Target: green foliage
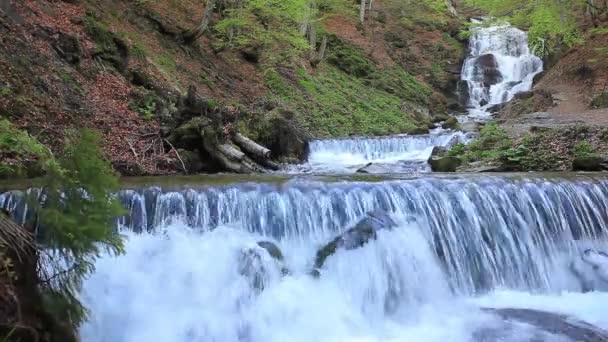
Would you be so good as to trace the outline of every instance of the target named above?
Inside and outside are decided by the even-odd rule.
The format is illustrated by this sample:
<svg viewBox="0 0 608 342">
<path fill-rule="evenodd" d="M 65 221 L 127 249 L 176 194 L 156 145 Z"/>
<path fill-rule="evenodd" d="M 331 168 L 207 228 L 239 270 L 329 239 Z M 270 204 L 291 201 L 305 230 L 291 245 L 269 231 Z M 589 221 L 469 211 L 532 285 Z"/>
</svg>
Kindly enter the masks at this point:
<svg viewBox="0 0 608 342">
<path fill-rule="evenodd" d="M 177 67 L 177 63 L 173 57 L 167 54 L 162 54 L 154 57 L 155 62 L 167 73 L 171 74 L 175 72 Z"/>
<path fill-rule="evenodd" d="M 0 178 L 11 177 L 19 177 L 34 176 L 39 173 L 45 160 L 50 157 L 50 153 L 47 148 L 27 133 L 16 128 L 7 119 L 0 119 Z"/>
<path fill-rule="evenodd" d="M 299 27 L 310 13 L 311 8 L 306 0 L 249 0 L 243 6 L 228 8 L 222 11 L 222 20 L 212 27 L 219 39 L 215 46 L 222 48 L 234 48 L 238 49 L 252 47 L 261 48 L 267 61 L 279 61 L 296 56 L 310 48 L 303 34 L 299 31 Z"/>
<path fill-rule="evenodd" d="M 595 156 L 596 154 L 595 150 L 591 144 L 589 142 L 585 141 L 581 141 L 575 144 L 572 152 L 575 157 L 586 157 Z"/>
<path fill-rule="evenodd" d="M 489 123 L 480 130 L 480 137 L 475 141 L 467 145 L 459 144 L 455 145 L 449 152 L 449 155 L 458 157 L 467 162 L 482 161 L 491 161 L 496 160 L 502 156 L 504 152 L 511 148 L 511 142 L 506 132 L 498 125 L 494 123 Z"/>
<path fill-rule="evenodd" d="M 328 43 L 330 54 L 327 58 L 328 63 L 335 65 L 339 69 L 351 75 L 358 77 L 366 77 L 373 73 L 375 68 L 371 61 L 363 55 L 361 51 L 332 35 Z"/>
<path fill-rule="evenodd" d="M 515 25 L 528 29 L 530 41 L 533 51 L 540 56 L 546 55 L 563 46 L 570 47 L 580 43 L 582 38 L 575 21 L 575 15 L 576 9 L 583 5 L 583 1 L 577 0 L 564 0 L 558 2 L 554 0 L 539 0 L 535 1 L 521 0 L 466 0 L 468 4 L 476 6 L 486 11 L 491 15 L 508 21 Z"/>
<path fill-rule="evenodd" d="M 130 49 L 132 55 L 136 58 L 140 60 L 144 60 L 146 57 L 146 51 L 144 47 L 141 43 L 137 42 L 133 44 Z"/>
<path fill-rule="evenodd" d="M 38 241 L 45 251 L 41 261 L 45 266 L 41 268 L 44 274 L 42 288 L 46 309 L 55 316 L 67 319 L 76 328 L 86 316 L 86 309 L 82 306 L 77 297 L 83 278 L 94 270 L 94 261 L 104 251 L 115 254 L 122 252 L 122 240 L 119 234 L 112 228 L 114 221 L 123 211 L 118 201 L 114 198 L 113 193 L 118 190 L 118 180 L 98 146 L 100 139 L 98 135 L 89 130 L 83 130 L 71 136 L 67 143 L 65 153 L 57 160 L 49 159 L 46 164 L 47 174 L 42 182 L 45 195 L 44 203 L 40 204 L 37 198 L 29 198 L 31 205 L 38 214 L 37 222 L 41 228 L 38 237 Z"/>
<path fill-rule="evenodd" d="M 395 133 L 405 133 L 415 129 L 419 124 L 414 118 L 414 114 L 405 112 L 402 107 L 404 99 L 396 95 L 375 87 L 370 84 L 369 80 L 363 80 L 343 72 L 334 67 L 328 66 L 314 75 L 309 75 L 302 71 L 299 74 L 299 80 L 296 87 L 283 80 L 276 72 L 268 72 L 266 78 L 272 84 L 271 88 L 278 102 L 299 114 L 299 119 L 313 134 L 321 136 L 376 135 Z M 406 84 L 412 80 L 408 78 L 400 81 Z"/>
</svg>

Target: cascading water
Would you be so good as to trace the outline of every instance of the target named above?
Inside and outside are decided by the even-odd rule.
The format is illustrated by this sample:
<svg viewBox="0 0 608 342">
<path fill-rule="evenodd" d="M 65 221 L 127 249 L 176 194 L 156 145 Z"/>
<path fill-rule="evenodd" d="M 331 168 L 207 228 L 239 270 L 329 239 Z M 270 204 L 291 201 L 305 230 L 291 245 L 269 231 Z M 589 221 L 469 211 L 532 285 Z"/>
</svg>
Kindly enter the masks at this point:
<svg viewBox="0 0 608 342">
<path fill-rule="evenodd" d="M 379 166 L 380 173 L 397 173 L 428 172 L 430 169 L 427 163 L 432 151 L 435 146 L 451 146 L 457 143 L 469 141 L 467 136 L 460 132 L 441 132 L 432 134 L 408 136 L 407 135 L 370 138 L 357 138 L 318 140 L 310 142 L 309 149 L 308 162 L 295 168 L 294 171 L 300 172 L 304 171 L 322 173 L 351 173 L 356 171 L 367 164 L 372 163 Z"/>
<path fill-rule="evenodd" d="M 531 53 L 528 43 L 527 33 L 507 24 L 474 28 L 469 44 L 470 55 L 463 64 L 461 76 L 461 92 L 468 93 L 468 115 L 459 121 L 475 120 L 480 121 L 488 120 L 491 115 L 488 110 L 492 106 L 509 101 L 519 92 L 531 90 L 534 76 L 543 70 L 542 60 Z M 366 170 L 371 173 L 405 173 L 430 171 L 427 161 L 434 147 L 450 145 L 455 142 L 468 142 L 460 132 L 441 132 L 420 136 L 400 136 L 376 138 L 360 138 L 311 141 L 308 162 L 291 169 L 295 172 L 332 173 L 352 173 L 369 163 L 377 164 L 375 168 Z"/>
<path fill-rule="evenodd" d="M 494 26 L 474 28 L 469 44 L 470 54 L 463 65 L 461 77 L 465 83 L 467 89 L 460 89 L 468 93 L 469 116 L 476 119 L 487 120 L 489 117 L 488 108 L 494 105 L 506 102 L 512 99 L 516 93 L 532 89 L 534 76 L 543 71 L 543 64 L 541 59 L 531 53 L 528 43 L 527 33 L 507 24 Z"/>
<path fill-rule="evenodd" d="M 608 249 L 608 180 L 588 178 L 562 180 L 488 177 L 430 178 L 377 182 L 327 182 L 294 180 L 281 184 L 248 183 L 167 191 L 156 187 L 139 190 L 124 190 L 117 196 L 130 212 L 120 222 L 128 239 L 124 257 L 104 257 L 96 264 L 97 272 L 86 282 L 82 297 L 92 313 L 81 332 L 84 341 L 282 341 L 476 341 L 477 331 L 502 324 L 498 318 L 482 311 L 479 307 L 532 307 L 570 314 L 608 329 L 608 295 L 603 293 L 581 293 L 581 284 L 567 266 L 584 248 Z M 389 212 L 399 225 L 395 229 L 379 232 L 377 239 L 355 250 L 337 252 L 326 260 L 318 280 L 310 275 L 316 251 L 366 214 L 376 210 Z M 29 215 L 18 191 L 0 195 L 0 204 L 20 219 Z M 530 326 L 506 329 L 501 341 L 557 340 L 551 336 L 539 339 L 540 332 L 530 331 Z M 256 244 L 267 240 L 279 246 L 285 258 L 274 259 Z"/>
</svg>

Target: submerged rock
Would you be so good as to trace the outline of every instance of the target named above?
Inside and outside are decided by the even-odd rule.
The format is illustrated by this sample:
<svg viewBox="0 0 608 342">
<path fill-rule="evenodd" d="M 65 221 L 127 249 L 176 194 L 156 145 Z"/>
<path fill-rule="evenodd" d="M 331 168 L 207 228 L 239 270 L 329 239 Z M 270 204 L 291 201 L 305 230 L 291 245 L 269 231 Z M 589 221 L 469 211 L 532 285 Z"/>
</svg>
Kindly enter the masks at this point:
<svg viewBox="0 0 608 342">
<path fill-rule="evenodd" d="M 366 216 L 357 223 L 354 227 L 349 229 L 326 245 L 317 252 L 315 260 L 313 274 L 318 276 L 318 269 L 322 268 L 327 258 L 335 254 L 338 249 L 351 250 L 359 248 L 363 246 L 371 240 L 377 239 L 377 232 L 381 230 L 394 228 L 396 224 L 389 214 L 383 211 L 375 211 L 366 214 Z"/>
<path fill-rule="evenodd" d="M 238 266 L 238 273 L 248 279 L 251 288 L 258 292 L 263 291 L 271 277 L 275 274 L 288 275 L 289 271 L 283 264 L 283 255 L 280 249 L 275 243 L 268 241 L 259 241 L 256 246 L 243 248 L 240 252 Z"/>
<path fill-rule="evenodd" d="M 501 82 L 503 78 L 498 66 L 498 62 L 496 58 L 493 54 L 486 54 L 478 57 L 475 62 L 475 72 L 478 80 L 483 82 L 487 87 Z"/>
<path fill-rule="evenodd" d="M 264 249 L 268 252 L 271 257 L 278 261 L 282 262 L 284 258 L 282 253 L 280 249 L 275 243 L 268 241 L 260 241 L 256 244 L 260 247 Z"/>
<path fill-rule="evenodd" d="M 562 340 L 587 342 L 608 341 L 608 332 L 583 321 L 580 321 L 568 316 L 542 311 L 528 309 L 506 308 L 497 309 L 493 308 L 485 308 L 485 312 L 498 316 L 505 322 L 497 327 L 488 327 L 474 333 L 475 340 L 486 341 L 509 340 L 509 337 L 520 330 L 516 323 L 532 326 L 535 330 L 531 331 L 530 341 L 537 341 Z"/>
</svg>

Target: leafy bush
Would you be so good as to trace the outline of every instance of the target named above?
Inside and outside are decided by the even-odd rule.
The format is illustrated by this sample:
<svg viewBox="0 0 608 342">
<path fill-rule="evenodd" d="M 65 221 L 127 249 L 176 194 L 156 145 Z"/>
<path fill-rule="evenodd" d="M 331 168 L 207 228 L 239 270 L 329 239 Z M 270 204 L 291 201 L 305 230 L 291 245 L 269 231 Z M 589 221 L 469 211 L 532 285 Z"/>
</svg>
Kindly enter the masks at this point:
<svg viewBox="0 0 608 342">
<path fill-rule="evenodd" d="M 591 144 L 586 141 L 582 141 L 575 144 L 572 152 L 575 157 L 585 157 L 594 156 L 595 154 L 595 150 Z"/>
</svg>

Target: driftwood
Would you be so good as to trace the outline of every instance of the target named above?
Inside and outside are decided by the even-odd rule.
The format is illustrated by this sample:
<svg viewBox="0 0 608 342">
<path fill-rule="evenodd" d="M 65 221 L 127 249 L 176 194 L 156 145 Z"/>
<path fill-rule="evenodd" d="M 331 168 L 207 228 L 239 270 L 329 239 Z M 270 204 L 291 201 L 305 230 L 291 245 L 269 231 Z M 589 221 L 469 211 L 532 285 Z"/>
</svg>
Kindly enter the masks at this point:
<svg viewBox="0 0 608 342">
<path fill-rule="evenodd" d="M 252 140 L 246 137 L 239 133 L 236 133 L 232 138 L 235 144 L 248 154 L 258 158 L 265 159 L 270 159 L 271 151 L 267 148 L 258 144 Z"/>
</svg>

